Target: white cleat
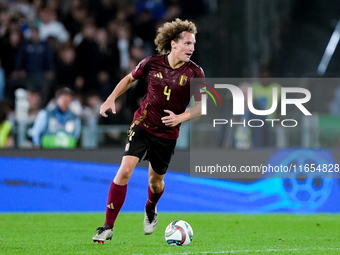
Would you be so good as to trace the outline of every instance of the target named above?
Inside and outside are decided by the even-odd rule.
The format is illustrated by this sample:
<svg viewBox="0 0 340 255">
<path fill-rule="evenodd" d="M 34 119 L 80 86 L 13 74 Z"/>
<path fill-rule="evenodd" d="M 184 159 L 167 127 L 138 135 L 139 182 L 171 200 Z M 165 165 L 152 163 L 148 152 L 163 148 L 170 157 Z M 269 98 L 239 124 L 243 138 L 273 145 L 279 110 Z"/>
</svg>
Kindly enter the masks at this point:
<svg viewBox="0 0 340 255">
<path fill-rule="evenodd" d="M 113 235 L 113 229 L 109 228 L 109 226 L 107 225 L 102 226 L 104 227 L 98 227 L 96 230 L 98 231 L 96 235 L 92 238 L 94 242 L 102 243 L 104 244 L 106 240 L 111 240 Z"/>
<path fill-rule="evenodd" d="M 157 213 L 157 209 L 156 208 L 154 214 L 153 212 L 153 217 L 151 217 L 151 223 L 147 213 L 145 212 L 143 225 L 144 229 L 144 231 L 145 235 L 149 235 L 153 233 L 157 225 L 158 221 Z"/>
</svg>

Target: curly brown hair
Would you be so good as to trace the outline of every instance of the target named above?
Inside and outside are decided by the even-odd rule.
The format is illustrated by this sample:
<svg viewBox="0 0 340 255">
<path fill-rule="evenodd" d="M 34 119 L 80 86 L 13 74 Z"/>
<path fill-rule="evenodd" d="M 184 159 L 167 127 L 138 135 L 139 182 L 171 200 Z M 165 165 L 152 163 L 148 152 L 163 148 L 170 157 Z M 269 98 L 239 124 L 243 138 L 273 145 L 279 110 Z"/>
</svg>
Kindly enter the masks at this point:
<svg viewBox="0 0 340 255">
<path fill-rule="evenodd" d="M 163 26 L 158 28 L 157 33 L 157 35 L 154 41 L 155 42 L 157 51 L 161 54 L 165 54 L 170 52 L 171 50 L 171 41 L 173 40 L 177 42 L 178 42 L 178 40 L 182 39 L 183 35 L 182 32 L 187 32 L 191 33 L 195 36 L 197 32 L 197 29 L 194 23 L 190 21 L 186 20 L 184 21 L 178 18 L 171 22 L 166 22 Z"/>
</svg>

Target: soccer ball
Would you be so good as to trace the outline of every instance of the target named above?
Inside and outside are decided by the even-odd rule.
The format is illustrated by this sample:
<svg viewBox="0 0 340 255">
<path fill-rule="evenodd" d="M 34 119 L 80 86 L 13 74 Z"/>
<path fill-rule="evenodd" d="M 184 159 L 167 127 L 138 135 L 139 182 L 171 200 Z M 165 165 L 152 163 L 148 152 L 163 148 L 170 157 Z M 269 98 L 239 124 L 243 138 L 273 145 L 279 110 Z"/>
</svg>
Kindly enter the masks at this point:
<svg viewBox="0 0 340 255">
<path fill-rule="evenodd" d="M 193 231 L 190 225 L 186 222 L 182 220 L 177 220 L 172 222 L 166 227 L 165 232 L 165 239 L 168 244 L 174 246 L 186 246 L 190 244 L 192 240 L 193 236 Z"/>
</svg>

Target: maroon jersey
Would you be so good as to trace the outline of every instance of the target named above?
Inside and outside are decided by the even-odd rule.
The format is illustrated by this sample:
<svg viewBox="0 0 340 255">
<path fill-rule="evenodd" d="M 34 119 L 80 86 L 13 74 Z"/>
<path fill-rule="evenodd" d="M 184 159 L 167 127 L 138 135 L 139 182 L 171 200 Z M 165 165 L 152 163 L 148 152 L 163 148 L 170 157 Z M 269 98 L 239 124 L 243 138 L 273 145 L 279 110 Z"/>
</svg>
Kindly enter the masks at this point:
<svg viewBox="0 0 340 255">
<path fill-rule="evenodd" d="M 195 101 L 201 101 L 199 89 L 190 89 L 190 78 L 204 78 L 204 74 L 203 69 L 193 62 L 189 61 L 178 68 L 174 69 L 169 65 L 167 55 L 161 55 L 159 56 L 153 56 L 145 58 L 138 64 L 132 72 L 132 76 L 136 79 L 147 76 L 148 80 L 148 90 L 141 104 L 141 106 L 135 113 L 133 123 L 143 128 L 155 136 L 168 139 L 177 139 L 179 134 L 179 125 L 174 127 L 169 127 L 162 123 L 161 118 L 168 115 L 164 110 L 170 110 L 176 115 L 185 112 L 193 93 Z"/>
</svg>

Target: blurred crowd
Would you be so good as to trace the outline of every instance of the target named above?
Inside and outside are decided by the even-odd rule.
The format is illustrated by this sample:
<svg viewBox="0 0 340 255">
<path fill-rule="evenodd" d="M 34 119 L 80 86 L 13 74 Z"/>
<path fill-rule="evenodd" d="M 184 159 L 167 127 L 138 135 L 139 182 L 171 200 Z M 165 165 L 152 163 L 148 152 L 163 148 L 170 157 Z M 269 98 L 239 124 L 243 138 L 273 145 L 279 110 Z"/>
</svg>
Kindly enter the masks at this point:
<svg viewBox="0 0 340 255">
<path fill-rule="evenodd" d="M 117 103 L 118 114 L 107 119 L 101 119 L 98 115 L 100 105 L 112 91 L 119 80 L 132 70 L 144 56 L 155 54 L 154 40 L 158 26 L 177 17 L 194 20 L 198 16 L 204 14 L 204 5 L 202 1 L 187 0 L 183 1 L 175 0 L 15 0 L 0 0 L 0 100 L 2 105 L 1 110 L 1 125 L 7 121 L 14 127 L 17 119 L 33 123 L 40 110 L 50 106 L 55 98 L 55 93 L 61 88 L 70 88 L 73 92 L 73 101 L 70 106 L 71 110 L 85 123 L 90 117 L 97 116 L 98 124 L 127 124 L 131 121 L 133 113 L 137 108 L 147 89 L 145 81 L 138 81 Z M 0 147 L 15 146 L 13 139 L 8 139 L 7 143 Z M 7 132 L 9 127 L 3 129 Z M 0 125 L 0 133 L 3 136 Z"/>
</svg>

